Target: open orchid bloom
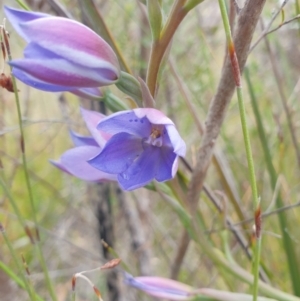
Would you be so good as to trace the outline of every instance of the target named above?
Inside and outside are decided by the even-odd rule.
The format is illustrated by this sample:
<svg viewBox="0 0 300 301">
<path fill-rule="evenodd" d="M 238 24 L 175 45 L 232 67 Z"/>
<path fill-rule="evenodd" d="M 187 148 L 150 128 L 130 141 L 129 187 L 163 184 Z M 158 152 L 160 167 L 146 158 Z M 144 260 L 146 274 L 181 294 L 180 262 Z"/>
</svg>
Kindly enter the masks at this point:
<svg viewBox="0 0 300 301">
<path fill-rule="evenodd" d="M 81 136 L 71 131 L 71 137 L 75 146 L 75 148 L 70 149 L 65 152 L 58 161 L 49 160 L 51 163 L 63 171 L 83 180 L 96 182 L 103 181 L 116 181 L 116 175 L 108 174 L 92 167 L 87 161 L 97 155 L 102 149 L 106 142 L 110 137 L 110 136 L 96 129 L 96 125 L 106 116 L 97 112 L 81 109 L 81 113 L 92 136 Z"/>
<path fill-rule="evenodd" d="M 134 277 L 127 273 L 125 273 L 125 284 L 126 284 L 135 288 L 143 291 L 149 295 L 159 298 L 170 300 L 191 300 L 194 296 L 193 292 L 193 288 L 187 285 L 174 280 L 158 277 Z"/>
<path fill-rule="evenodd" d="M 143 186 L 155 179 L 160 182 L 167 181 L 174 177 L 178 167 L 178 160 L 179 156 L 184 156 L 186 151 L 186 146 L 175 127 L 174 123 L 160 111 L 150 108 L 141 108 L 132 110 L 119 112 L 111 115 L 101 120 L 96 128 L 100 131 L 112 135 L 100 153 L 92 159 L 88 161 L 93 167 L 105 173 L 117 175 L 117 179 L 121 187 L 125 190 L 132 190 Z"/>
<path fill-rule="evenodd" d="M 5 14 L 15 29 L 28 43 L 24 51 L 24 58 L 10 61 L 9 63 L 13 68 L 13 75 L 21 81 L 28 85 L 38 89 L 52 92 L 63 91 L 69 91 L 75 94 L 80 95 L 99 97 L 99 92 L 95 88 L 115 83 L 118 79 L 120 75 L 120 67 L 116 56 L 112 49 L 103 39 L 90 29 L 84 25 L 76 21 L 65 18 L 51 16 L 51 15 L 14 9 L 9 7 L 5 7 Z"/>
<path fill-rule="evenodd" d="M 172 121 L 161 112 L 155 109 L 136 109 L 128 111 L 122 111 L 111 115 L 107 117 L 97 112 L 82 109 L 81 112 L 89 130 L 92 136 L 90 137 L 81 136 L 71 132 L 72 139 L 76 147 L 65 152 L 61 157 L 59 161 L 50 161 L 57 167 L 66 172 L 86 181 L 94 181 L 117 180 L 124 190 L 132 190 L 143 186 L 155 179 L 160 182 L 169 180 L 174 177 L 178 167 L 178 157 L 185 155 L 186 147 L 184 142 L 179 135 Z"/>
</svg>

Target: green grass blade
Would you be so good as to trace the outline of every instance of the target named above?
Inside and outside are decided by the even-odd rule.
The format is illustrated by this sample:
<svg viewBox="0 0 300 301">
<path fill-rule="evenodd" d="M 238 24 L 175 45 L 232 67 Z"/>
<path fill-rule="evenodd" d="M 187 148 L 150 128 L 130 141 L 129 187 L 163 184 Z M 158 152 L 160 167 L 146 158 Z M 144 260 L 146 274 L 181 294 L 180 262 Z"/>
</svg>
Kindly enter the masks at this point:
<svg viewBox="0 0 300 301">
<path fill-rule="evenodd" d="M 288 264 L 291 279 L 294 292 L 297 296 L 300 296 L 300 287 L 299 282 L 300 276 L 300 272 L 294 244 L 291 238 L 287 232 L 288 226 L 286 212 L 279 212 L 278 217 L 282 235 L 283 241 L 283 246 L 286 256 Z M 252 84 L 251 83 L 250 77 L 248 69 L 245 69 L 245 76 L 250 94 L 251 101 L 257 125 L 259 135 L 262 146 L 269 175 L 272 188 L 274 191 L 278 176 L 274 167 L 271 156 L 271 152 L 268 146 L 266 135 L 262 121 L 261 115 L 259 109 Z M 276 205 L 277 209 L 284 206 L 280 193 L 279 193 L 276 199 Z"/>
<path fill-rule="evenodd" d="M 4 263 L 5 262 L 0 261 L 0 269 L 8 275 L 10 279 L 12 279 L 17 285 L 23 289 L 26 289 L 26 287 L 24 283 L 19 276 L 15 274 L 11 268 Z M 35 296 L 38 301 L 45 301 L 40 296 L 36 295 Z"/>
</svg>

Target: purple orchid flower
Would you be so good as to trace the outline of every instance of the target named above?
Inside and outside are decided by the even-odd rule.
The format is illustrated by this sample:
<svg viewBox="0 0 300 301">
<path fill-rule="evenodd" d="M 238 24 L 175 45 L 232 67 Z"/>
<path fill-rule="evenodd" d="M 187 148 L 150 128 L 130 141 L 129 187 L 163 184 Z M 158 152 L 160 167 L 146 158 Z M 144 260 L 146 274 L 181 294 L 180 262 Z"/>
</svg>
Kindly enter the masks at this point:
<svg viewBox="0 0 300 301">
<path fill-rule="evenodd" d="M 56 17 L 47 14 L 18 10 L 5 6 L 5 14 L 15 29 L 28 43 L 24 51 L 24 58 L 10 61 L 9 63 L 13 68 L 13 75 L 21 81 L 28 85 L 41 90 L 54 92 L 63 91 L 69 91 L 75 94 L 93 97 L 99 97 L 99 91 L 97 87 L 108 85 L 115 83 L 120 76 L 120 68 L 116 55 L 107 43 L 91 29 L 80 23 L 66 18 Z"/>
<path fill-rule="evenodd" d="M 92 136 L 81 136 L 71 131 L 71 137 L 75 146 L 75 148 L 70 149 L 65 152 L 58 161 L 49 160 L 51 163 L 63 171 L 83 180 L 96 182 L 103 181 L 116 181 L 117 179 L 116 175 L 108 174 L 92 167 L 87 161 L 99 154 L 110 136 L 96 129 L 99 122 L 106 117 L 106 116 L 97 112 L 86 110 L 81 108 L 81 113 L 86 124 Z"/>
<path fill-rule="evenodd" d="M 187 285 L 174 280 L 169 279 L 160 277 L 144 277 L 146 276 L 139 277 L 135 277 L 125 272 L 125 284 L 133 287 L 143 291 L 149 295 L 159 298 L 170 300 L 191 300 L 194 296 L 193 292 L 193 288 Z"/>
<path fill-rule="evenodd" d="M 144 186 L 154 179 L 160 182 L 167 181 L 174 177 L 178 167 L 178 160 L 179 156 L 184 156 L 186 151 L 186 146 L 175 127 L 174 123 L 160 111 L 150 108 L 141 108 L 137 109 L 115 113 L 101 120 L 96 128 L 100 131 L 112 135 L 100 153 L 96 156 L 88 161 L 95 168 L 105 173 L 117 175 L 117 179 L 121 187 L 125 190 L 132 190 Z"/>
<path fill-rule="evenodd" d="M 125 190 L 132 190 L 144 186 L 154 179 L 160 182 L 169 180 L 174 177 L 178 167 L 178 157 L 185 155 L 186 147 L 184 142 L 179 135 L 172 121 L 161 112 L 155 109 L 146 108 L 148 109 L 137 109 L 119 112 L 107 117 L 97 112 L 81 109 L 81 113 L 92 136 L 88 137 L 79 135 L 71 132 L 72 139 L 76 147 L 65 152 L 61 157 L 59 161 L 50 161 L 57 167 L 66 172 L 83 180 L 90 181 L 118 181 L 121 187 Z"/>
</svg>

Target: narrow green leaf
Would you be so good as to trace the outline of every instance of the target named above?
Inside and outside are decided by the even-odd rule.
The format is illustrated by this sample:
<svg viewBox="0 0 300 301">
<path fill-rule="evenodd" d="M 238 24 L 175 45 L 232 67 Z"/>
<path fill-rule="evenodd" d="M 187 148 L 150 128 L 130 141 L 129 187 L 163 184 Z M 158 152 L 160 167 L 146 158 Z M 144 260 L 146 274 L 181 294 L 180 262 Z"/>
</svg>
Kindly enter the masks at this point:
<svg viewBox="0 0 300 301">
<path fill-rule="evenodd" d="M 152 34 L 153 40 L 154 41 L 158 41 L 160 37 L 160 35 L 162 28 L 162 13 L 160 4 L 158 0 L 148 0 L 147 3 L 148 12 L 148 16 Z"/>
<path fill-rule="evenodd" d="M 0 269 L 6 273 L 17 285 L 23 289 L 26 289 L 25 286 L 24 282 L 20 279 L 18 275 L 16 275 L 12 269 L 4 263 L 5 262 L 0 261 Z M 36 295 L 35 296 L 38 301 L 44 301 L 40 296 Z"/>
<path fill-rule="evenodd" d="M 283 240 L 283 246 L 286 256 L 289 268 L 289 271 L 293 287 L 294 293 L 298 296 L 300 296 L 300 287 L 299 283 L 300 275 L 300 271 L 295 249 L 295 246 L 290 236 L 286 230 L 289 228 L 287 219 L 286 212 L 279 212 L 278 215 L 281 232 Z M 272 189 L 275 189 L 278 176 L 274 167 L 271 156 L 271 152 L 269 148 L 267 139 L 257 101 L 252 84 L 250 78 L 249 70 L 245 67 L 245 76 L 250 94 L 251 101 L 257 125 L 259 135 L 262 146 L 269 175 Z M 276 199 L 276 205 L 277 209 L 278 209 L 284 206 L 280 193 L 279 193 Z"/>
</svg>

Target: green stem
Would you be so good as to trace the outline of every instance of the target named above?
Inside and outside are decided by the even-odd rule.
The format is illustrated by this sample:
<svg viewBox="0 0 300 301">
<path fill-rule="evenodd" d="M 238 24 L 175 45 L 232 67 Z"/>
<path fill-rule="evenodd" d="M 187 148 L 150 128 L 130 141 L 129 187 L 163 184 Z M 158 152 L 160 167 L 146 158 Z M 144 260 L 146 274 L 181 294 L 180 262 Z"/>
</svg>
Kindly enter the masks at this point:
<svg viewBox="0 0 300 301">
<path fill-rule="evenodd" d="M 45 277 L 46 283 L 53 301 L 57 301 L 57 298 L 55 294 L 54 290 L 49 274 L 43 254 L 41 248 L 39 241 L 38 228 L 37 218 L 37 214 L 34 202 L 33 194 L 28 171 L 26 155 L 25 150 L 25 145 L 24 132 L 23 128 L 21 110 L 20 103 L 16 81 L 14 76 L 12 74 L 12 80 L 15 93 L 15 98 L 17 110 L 18 119 L 20 135 L 20 144 L 22 156 L 22 161 L 25 180 L 26 185 L 29 196 L 32 213 L 34 223 L 37 235 L 38 240 L 35 245 L 36 246 L 39 258 Z M 12 60 L 11 55 L 9 51 L 7 51 L 9 60 Z"/>
<path fill-rule="evenodd" d="M 261 114 L 259 110 L 258 102 L 254 93 L 250 77 L 249 71 L 246 67 L 245 71 L 245 75 L 249 90 L 253 109 L 257 125 L 258 132 L 262 146 L 264 154 L 266 165 L 269 175 L 272 189 L 275 190 L 278 177 L 278 175 L 273 164 L 272 159 L 271 152 L 268 145 L 267 136 L 265 132 Z M 287 231 L 285 230 L 289 228 L 288 218 L 285 212 L 278 213 L 279 225 L 280 225 L 283 244 L 287 262 L 288 262 L 289 271 L 295 293 L 298 297 L 300 293 L 299 286 L 299 266 L 297 258 L 297 252 L 295 247 L 295 243 Z M 281 208 L 285 205 L 280 194 L 280 192 L 276 198 L 276 205 L 277 209 Z"/>
<path fill-rule="evenodd" d="M 261 222 L 260 203 L 258 197 L 256 182 L 255 172 L 252 153 L 251 147 L 250 138 L 247 125 L 245 105 L 244 105 L 242 89 L 241 84 L 241 77 L 239 67 L 231 33 L 229 20 L 228 17 L 225 2 L 224 0 L 219 0 L 219 5 L 222 17 L 228 45 L 228 53 L 230 57 L 233 70 L 233 76 L 236 84 L 237 90 L 237 95 L 239 107 L 241 123 L 245 146 L 248 165 L 249 175 L 252 193 L 253 202 L 255 215 L 256 235 L 256 239 L 254 251 L 254 255 L 253 272 L 254 276 L 253 287 L 253 301 L 256 301 L 258 296 L 259 265 L 260 260 L 261 246 Z"/>
<path fill-rule="evenodd" d="M 36 297 L 32 290 L 32 288 L 28 280 L 25 276 L 22 270 L 22 268 L 15 252 L 14 248 L 13 248 L 11 243 L 6 234 L 5 230 L 4 230 L 2 225 L 0 223 L 0 229 L 5 242 L 7 244 L 11 257 L 12 255 L 13 260 L 15 263 L 19 272 L 22 281 L 24 285 L 24 289 L 28 292 L 30 299 L 31 300 L 35 301 L 36 299 Z"/>
<path fill-rule="evenodd" d="M 22 8 L 28 11 L 30 11 L 30 8 L 21 0 L 15 0 Z"/>
<path fill-rule="evenodd" d="M 250 140 L 247 124 L 245 107 L 243 99 L 242 89 L 241 87 L 237 87 L 237 92 L 241 121 L 243 134 L 246 151 L 248 165 L 250 180 L 252 192 L 254 208 L 257 209 L 259 206 L 258 194 L 257 190 L 255 172 L 252 153 L 251 145 Z"/>
<path fill-rule="evenodd" d="M 13 208 L 14 211 L 20 223 L 25 230 L 26 225 L 25 221 L 20 212 L 12 195 L 6 185 L 3 178 L 3 173 L 1 170 L 0 175 L 0 184 L 4 192 Z"/>
</svg>

